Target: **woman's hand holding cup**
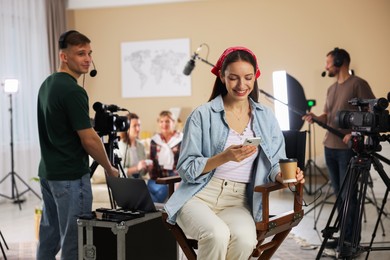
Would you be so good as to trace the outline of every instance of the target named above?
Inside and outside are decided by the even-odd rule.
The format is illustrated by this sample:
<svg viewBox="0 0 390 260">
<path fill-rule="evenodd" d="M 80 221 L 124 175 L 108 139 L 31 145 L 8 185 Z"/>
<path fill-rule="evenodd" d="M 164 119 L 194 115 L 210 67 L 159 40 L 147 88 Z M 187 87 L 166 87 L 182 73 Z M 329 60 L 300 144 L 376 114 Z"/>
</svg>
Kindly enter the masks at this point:
<svg viewBox="0 0 390 260">
<path fill-rule="evenodd" d="M 302 183 L 302 185 L 305 181 L 303 172 L 297 165 L 297 159 L 293 158 L 289 158 L 291 159 L 280 159 L 279 162 L 280 167 L 281 171 L 282 183 L 286 184 L 293 183 L 294 183 L 295 186 L 297 183 Z"/>
</svg>

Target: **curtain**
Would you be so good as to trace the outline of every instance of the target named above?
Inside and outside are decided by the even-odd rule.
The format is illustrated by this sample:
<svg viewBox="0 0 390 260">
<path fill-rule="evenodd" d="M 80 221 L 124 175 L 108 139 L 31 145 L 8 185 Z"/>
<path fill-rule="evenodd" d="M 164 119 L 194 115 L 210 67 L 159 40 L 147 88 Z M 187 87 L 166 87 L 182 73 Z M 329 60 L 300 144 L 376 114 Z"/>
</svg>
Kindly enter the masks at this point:
<svg viewBox="0 0 390 260">
<path fill-rule="evenodd" d="M 31 188 L 40 194 L 39 184 L 31 179 L 37 176 L 40 154 L 36 112 L 37 100 L 37 95 L 40 85 L 50 72 L 45 6 L 45 0 L 0 0 L 0 80 L 2 84 L 6 78 L 14 78 L 19 80 L 19 91 L 11 95 L 3 91 L 3 86 L 0 92 L 0 115 L 1 119 L 0 132 L 0 187 L 1 201 L 11 196 L 16 187 L 20 194 Z M 13 125 L 13 153 L 11 153 L 11 110 Z M 11 175 L 15 177 L 16 185 L 12 185 Z M 14 170 L 11 166 L 12 156 L 14 160 Z M 25 192 L 25 196 L 30 196 L 32 192 Z M 10 105 L 12 99 L 12 111 Z"/>
<path fill-rule="evenodd" d="M 50 70 L 52 73 L 56 71 L 59 66 L 59 58 L 58 54 L 59 50 L 58 43 L 59 36 L 66 31 L 66 12 L 67 0 L 45 0 L 46 6 L 47 28 L 48 39 L 49 53 Z"/>
</svg>

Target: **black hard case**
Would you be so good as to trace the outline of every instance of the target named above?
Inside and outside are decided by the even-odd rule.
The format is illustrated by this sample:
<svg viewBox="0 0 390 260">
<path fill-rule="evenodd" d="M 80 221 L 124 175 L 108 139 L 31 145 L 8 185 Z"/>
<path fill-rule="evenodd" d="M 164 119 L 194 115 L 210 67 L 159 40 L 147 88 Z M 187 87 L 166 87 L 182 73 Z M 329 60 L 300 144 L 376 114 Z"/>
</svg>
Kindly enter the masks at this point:
<svg viewBox="0 0 390 260">
<path fill-rule="evenodd" d="M 105 260 L 109 259 L 126 260 L 132 259 L 141 260 L 161 259 L 166 260 L 173 260 L 177 259 L 177 244 L 173 236 L 166 228 L 162 222 L 161 213 L 157 212 L 154 213 L 148 213 L 143 217 L 133 219 L 119 222 L 98 220 L 94 219 L 90 220 L 82 219 L 78 219 L 78 240 L 79 260 Z"/>
</svg>

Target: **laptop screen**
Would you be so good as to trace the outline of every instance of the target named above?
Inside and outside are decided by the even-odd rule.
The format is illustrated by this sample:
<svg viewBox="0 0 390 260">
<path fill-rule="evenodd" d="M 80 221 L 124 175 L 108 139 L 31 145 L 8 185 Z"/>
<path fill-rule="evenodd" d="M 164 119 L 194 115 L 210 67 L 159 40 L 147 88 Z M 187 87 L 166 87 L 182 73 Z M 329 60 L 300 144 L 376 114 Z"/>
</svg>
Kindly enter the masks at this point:
<svg viewBox="0 0 390 260">
<path fill-rule="evenodd" d="M 111 190 L 114 199 L 117 205 L 123 209 L 127 210 L 149 212 L 156 212 L 157 210 L 153 202 L 148 189 L 144 180 L 140 179 L 128 178 L 120 178 L 111 176 L 107 176 L 107 183 Z"/>
</svg>

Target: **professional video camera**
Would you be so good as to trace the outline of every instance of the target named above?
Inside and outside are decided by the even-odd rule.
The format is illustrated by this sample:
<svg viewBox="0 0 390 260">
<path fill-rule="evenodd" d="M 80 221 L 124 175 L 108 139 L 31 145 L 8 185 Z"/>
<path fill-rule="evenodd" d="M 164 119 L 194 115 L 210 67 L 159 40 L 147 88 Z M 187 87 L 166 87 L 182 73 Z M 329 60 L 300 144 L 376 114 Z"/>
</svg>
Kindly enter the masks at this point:
<svg viewBox="0 0 390 260">
<path fill-rule="evenodd" d="M 127 109 L 121 108 L 115 105 L 106 105 L 96 101 L 93 105 L 93 109 L 96 111 L 93 124 L 95 130 L 102 139 L 106 139 L 102 136 L 108 135 L 108 141 L 103 143 L 109 160 L 112 165 L 119 170 L 119 174 L 123 174 L 123 177 L 127 177 L 121 164 L 121 159 L 118 154 L 113 151 L 118 148 L 118 143 L 119 137 L 116 132 L 123 132 L 128 130 L 130 126 L 129 120 L 127 116 L 120 116 L 114 113 L 118 111 L 126 111 L 130 113 Z M 95 159 L 90 166 L 91 178 L 99 164 Z M 110 189 L 108 189 L 111 207 L 112 209 L 115 208 Z"/>
<path fill-rule="evenodd" d="M 359 107 L 359 111 L 338 111 L 336 118 L 336 123 L 340 128 L 345 129 L 351 129 L 357 132 L 364 132 L 368 134 L 384 132 L 390 132 L 390 122 L 389 111 L 385 109 L 389 106 L 389 102 L 386 98 L 372 99 L 359 99 L 355 98 L 348 101 L 351 105 Z"/>
<path fill-rule="evenodd" d="M 127 131 L 129 129 L 130 123 L 127 116 L 120 116 L 113 113 L 119 111 L 128 111 L 115 105 L 105 105 L 99 102 L 94 102 L 93 108 L 96 112 L 94 119 L 94 129 L 100 136 L 114 133 Z"/>
</svg>

